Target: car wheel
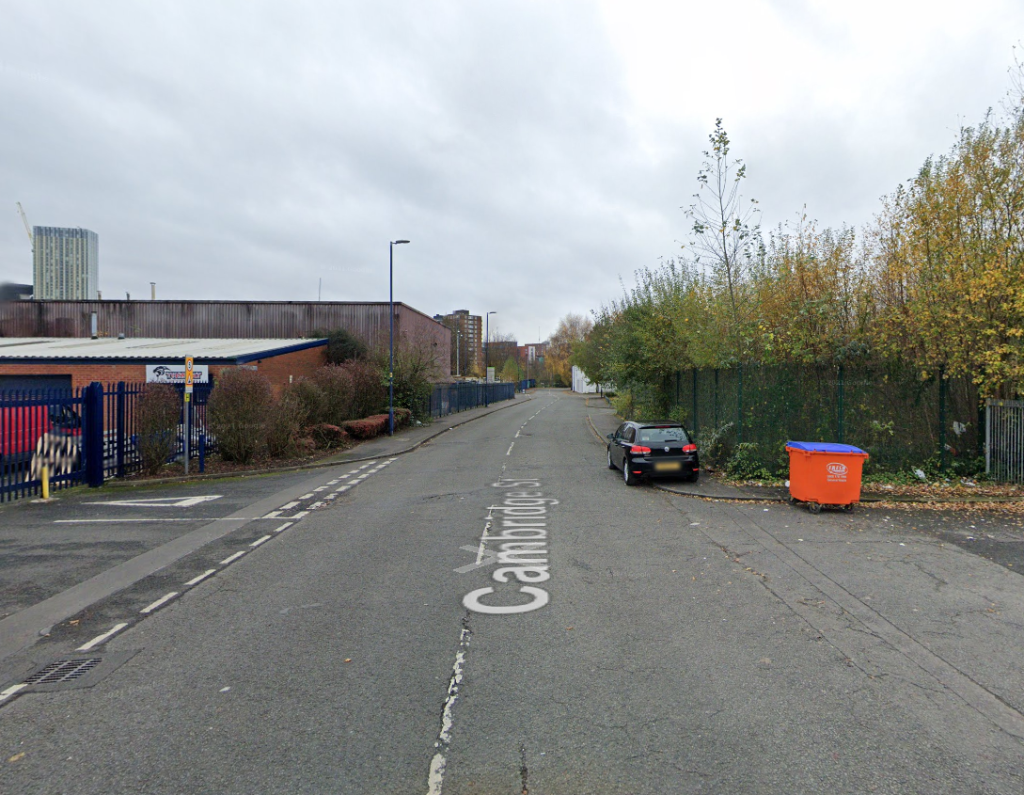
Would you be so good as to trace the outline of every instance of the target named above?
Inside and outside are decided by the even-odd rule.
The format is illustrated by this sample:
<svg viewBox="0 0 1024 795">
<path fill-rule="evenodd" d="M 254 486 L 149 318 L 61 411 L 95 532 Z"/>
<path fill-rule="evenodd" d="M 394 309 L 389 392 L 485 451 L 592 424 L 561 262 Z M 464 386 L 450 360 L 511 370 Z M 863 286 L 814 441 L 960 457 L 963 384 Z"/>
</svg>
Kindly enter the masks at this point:
<svg viewBox="0 0 1024 795">
<path fill-rule="evenodd" d="M 628 457 L 624 457 L 623 466 L 623 471 L 624 481 L 627 486 L 636 486 L 640 479 L 630 471 L 630 463 Z"/>
<path fill-rule="evenodd" d="M 612 460 L 611 452 L 609 448 L 607 452 L 607 464 L 609 469 L 616 469 L 616 468 Z"/>
<path fill-rule="evenodd" d="M 699 480 L 699 471 L 694 471 L 688 478 L 689 481 L 696 484 Z"/>
</svg>

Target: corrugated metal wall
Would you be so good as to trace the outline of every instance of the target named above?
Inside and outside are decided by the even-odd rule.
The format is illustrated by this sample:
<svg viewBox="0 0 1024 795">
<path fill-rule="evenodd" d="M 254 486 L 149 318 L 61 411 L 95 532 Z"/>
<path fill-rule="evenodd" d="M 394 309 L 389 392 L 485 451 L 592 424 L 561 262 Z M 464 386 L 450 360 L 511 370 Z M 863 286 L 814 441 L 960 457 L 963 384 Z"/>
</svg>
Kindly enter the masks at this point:
<svg viewBox="0 0 1024 795">
<path fill-rule="evenodd" d="M 117 301 L 13 301 L 0 303 L 0 337 L 90 337 L 91 317 L 95 312 L 100 336 L 116 336 L 123 334 L 128 337 L 264 339 L 305 337 L 317 329 L 327 330 L 343 328 L 365 340 L 371 347 L 388 344 L 388 303 L 322 302 Z M 397 302 L 395 308 L 395 337 L 404 336 L 422 340 L 438 349 L 437 361 L 446 376 L 450 374 L 451 331 L 419 311 Z"/>
</svg>

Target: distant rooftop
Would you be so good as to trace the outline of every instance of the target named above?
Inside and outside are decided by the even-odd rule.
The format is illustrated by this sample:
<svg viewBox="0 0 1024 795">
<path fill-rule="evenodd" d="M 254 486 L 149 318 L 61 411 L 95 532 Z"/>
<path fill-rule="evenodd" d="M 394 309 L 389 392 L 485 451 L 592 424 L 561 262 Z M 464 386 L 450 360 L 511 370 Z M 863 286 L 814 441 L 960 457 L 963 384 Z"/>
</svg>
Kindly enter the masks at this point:
<svg viewBox="0 0 1024 795">
<path fill-rule="evenodd" d="M 131 338 L 121 339 L 109 337 L 94 339 L 72 338 L 30 338 L 0 337 L 0 361 L 40 360 L 63 361 L 86 360 L 137 360 L 152 361 L 164 359 L 182 359 L 187 356 L 203 361 L 221 360 L 239 364 L 314 347 L 326 346 L 327 339 L 203 339 Z"/>
</svg>

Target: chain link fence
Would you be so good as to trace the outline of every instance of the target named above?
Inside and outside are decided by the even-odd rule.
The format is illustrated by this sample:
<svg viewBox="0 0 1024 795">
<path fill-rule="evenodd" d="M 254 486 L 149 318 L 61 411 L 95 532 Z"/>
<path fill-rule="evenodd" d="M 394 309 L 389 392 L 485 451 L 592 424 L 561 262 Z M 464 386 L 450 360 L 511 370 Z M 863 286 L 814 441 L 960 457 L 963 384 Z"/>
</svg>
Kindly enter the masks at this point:
<svg viewBox="0 0 1024 795">
<path fill-rule="evenodd" d="M 676 372 L 661 389 L 673 413 L 692 429 L 705 447 L 716 447 L 720 458 L 728 458 L 741 449 L 746 458 L 778 474 L 789 466 L 784 449 L 787 440 L 839 442 L 858 446 L 870 453 L 869 469 L 892 472 L 922 467 L 929 472 L 974 473 L 984 468 L 984 412 L 976 387 L 966 378 L 945 378 L 941 372 L 925 377 L 913 368 L 872 365 L 844 366 L 742 366 L 726 369 L 701 369 Z"/>
</svg>

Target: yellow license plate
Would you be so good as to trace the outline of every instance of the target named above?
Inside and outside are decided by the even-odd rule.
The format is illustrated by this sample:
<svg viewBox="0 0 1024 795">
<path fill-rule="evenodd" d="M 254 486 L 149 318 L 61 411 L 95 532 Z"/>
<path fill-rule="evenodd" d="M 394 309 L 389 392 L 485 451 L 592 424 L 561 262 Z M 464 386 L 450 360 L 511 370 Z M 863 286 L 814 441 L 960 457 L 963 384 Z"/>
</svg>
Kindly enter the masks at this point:
<svg viewBox="0 0 1024 795">
<path fill-rule="evenodd" d="M 655 471 L 677 471 L 681 469 L 681 464 L 678 462 L 661 462 L 655 464 L 654 467 Z"/>
</svg>

